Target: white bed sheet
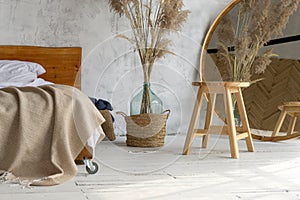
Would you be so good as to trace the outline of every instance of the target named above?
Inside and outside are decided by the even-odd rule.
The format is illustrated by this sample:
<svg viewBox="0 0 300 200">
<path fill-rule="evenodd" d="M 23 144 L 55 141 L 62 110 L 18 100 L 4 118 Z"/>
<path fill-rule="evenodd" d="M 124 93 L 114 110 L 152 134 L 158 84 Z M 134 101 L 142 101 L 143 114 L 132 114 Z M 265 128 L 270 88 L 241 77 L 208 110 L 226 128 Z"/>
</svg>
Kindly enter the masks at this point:
<svg viewBox="0 0 300 200">
<path fill-rule="evenodd" d="M 18 87 L 32 86 L 34 87 L 42 85 L 53 84 L 52 82 L 46 81 L 45 80 L 41 78 L 38 78 L 33 81 L 29 83 L 19 82 L 0 82 L 0 88 L 15 86 Z"/>
</svg>

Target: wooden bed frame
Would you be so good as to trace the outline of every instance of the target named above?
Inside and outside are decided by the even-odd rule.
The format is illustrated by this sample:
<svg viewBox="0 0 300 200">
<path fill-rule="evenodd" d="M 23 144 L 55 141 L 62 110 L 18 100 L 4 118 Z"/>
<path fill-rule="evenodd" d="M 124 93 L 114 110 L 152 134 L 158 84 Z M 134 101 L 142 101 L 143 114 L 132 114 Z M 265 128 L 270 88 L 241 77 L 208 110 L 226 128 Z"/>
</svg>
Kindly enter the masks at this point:
<svg viewBox="0 0 300 200">
<path fill-rule="evenodd" d="M 51 47 L 29 46 L 6 46 L 0 45 L 0 60 L 17 60 L 28 61 L 38 63 L 42 65 L 46 69 L 46 73 L 40 76 L 42 78 L 46 80 L 54 83 L 68 85 L 73 86 L 79 89 L 81 88 L 80 71 L 82 52 L 81 47 Z M 76 159 L 76 161 L 80 161 L 86 158 L 90 159 L 93 157 L 85 147 Z"/>
<path fill-rule="evenodd" d="M 41 76 L 41 78 L 59 84 L 63 84 L 67 85 L 74 86 L 80 89 L 81 82 L 80 79 L 80 71 L 82 50 L 81 47 L 50 47 L 28 46 L 0 46 L 0 59 L 5 60 L 18 60 L 35 62 L 40 64 L 46 69 L 46 73 Z"/>
</svg>

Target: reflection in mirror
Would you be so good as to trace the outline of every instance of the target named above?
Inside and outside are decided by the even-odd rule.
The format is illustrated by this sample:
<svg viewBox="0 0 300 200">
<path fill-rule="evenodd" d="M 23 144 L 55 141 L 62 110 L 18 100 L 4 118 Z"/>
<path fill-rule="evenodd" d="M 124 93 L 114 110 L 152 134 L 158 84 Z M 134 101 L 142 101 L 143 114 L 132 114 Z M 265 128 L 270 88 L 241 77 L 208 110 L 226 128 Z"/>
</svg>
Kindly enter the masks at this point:
<svg viewBox="0 0 300 200">
<path fill-rule="evenodd" d="M 203 54 L 201 62 L 202 79 L 212 81 L 252 81 L 251 86 L 243 91 L 244 99 L 251 128 L 267 130 L 273 130 L 276 122 L 279 116 L 278 106 L 283 102 L 292 101 L 300 101 L 300 82 L 298 81 L 300 77 L 300 55 L 298 50 L 300 49 L 300 27 L 299 25 L 300 13 L 298 5 L 300 1 L 296 0 L 285 1 L 281 0 L 262 0 L 242 1 L 237 0 L 232 3 L 221 15 L 215 22 L 209 31 L 203 46 L 207 48 L 207 54 Z M 283 125 L 282 131 L 286 131 L 288 124 Z M 300 131 L 300 122 L 295 129 Z"/>
</svg>

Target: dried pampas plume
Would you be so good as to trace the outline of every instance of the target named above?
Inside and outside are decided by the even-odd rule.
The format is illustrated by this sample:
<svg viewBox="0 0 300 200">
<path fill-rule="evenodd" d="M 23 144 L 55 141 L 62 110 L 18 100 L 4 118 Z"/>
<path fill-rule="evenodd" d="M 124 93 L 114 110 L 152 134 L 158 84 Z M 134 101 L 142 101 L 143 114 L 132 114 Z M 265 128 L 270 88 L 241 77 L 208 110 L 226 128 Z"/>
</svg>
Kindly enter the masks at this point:
<svg viewBox="0 0 300 200">
<path fill-rule="evenodd" d="M 236 24 L 234 24 L 228 16 L 221 21 L 218 28 L 219 50 L 217 56 L 227 68 L 226 73 L 221 76 L 228 81 L 252 81 L 251 78 L 252 74 L 260 74 L 264 72 L 266 68 L 271 62 L 270 57 L 274 56 L 271 49 L 267 50 L 259 56 L 259 50 L 269 41 L 274 37 L 282 34 L 283 29 L 286 27 L 290 16 L 292 14 L 297 10 L 300 0 L 241 0 L 239 6 L 238 14 L 237 15 Z M 228 47 L 235 47 L 233 51 L 228 50 Z"/>
<path fill-rule="evenodd" d="M 166 38 L 167 34 L 173 31 L 181 31 L 183 23 L 187 20 L 189 12 L 188 10 L 183 10 L 183 0 L 109 0 L 109 5 L 111 10 L 120 16 L 125 16 L 129 20 L 133 34 L 133 39 L 130 39 L 126 36 L 120 36 L 135 44 L 135 47 L 139 54 L 139 56 L 143 69 L 145 82 L 149 82 L 152 69 L 155 60 L 164 56 L 165 54 L 170 53 L 168 47 L 171 41 Z"/>
</svg>

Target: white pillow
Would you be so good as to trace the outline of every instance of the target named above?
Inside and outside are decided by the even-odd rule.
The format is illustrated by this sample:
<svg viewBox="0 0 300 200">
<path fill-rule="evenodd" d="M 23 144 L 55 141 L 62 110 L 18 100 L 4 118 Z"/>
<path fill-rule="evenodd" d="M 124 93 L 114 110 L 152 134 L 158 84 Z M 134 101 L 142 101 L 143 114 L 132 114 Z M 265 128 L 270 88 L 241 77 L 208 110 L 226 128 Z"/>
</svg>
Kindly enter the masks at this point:
<svg viewBox="0 0 300 200">
<path fill-rule="evenodd" d="M 21 61 L 15 60 L 0 60 L 0 82 L 14 82 L 29 83 L 37 79 L 38 76 L 46 72 L 46 71 L 40 64 L 32 62 Z"/>
</svg>

